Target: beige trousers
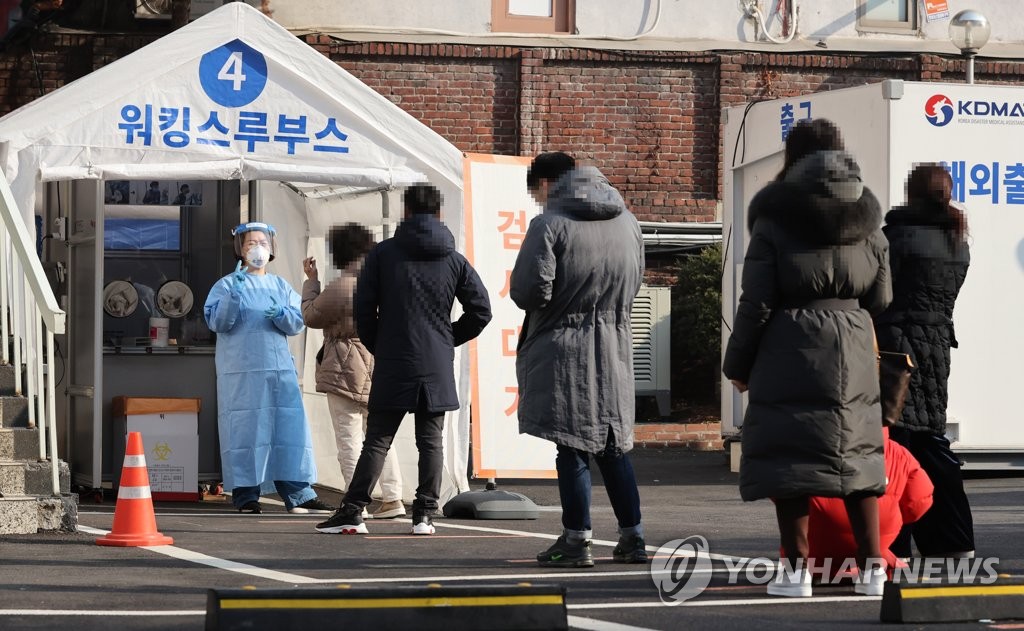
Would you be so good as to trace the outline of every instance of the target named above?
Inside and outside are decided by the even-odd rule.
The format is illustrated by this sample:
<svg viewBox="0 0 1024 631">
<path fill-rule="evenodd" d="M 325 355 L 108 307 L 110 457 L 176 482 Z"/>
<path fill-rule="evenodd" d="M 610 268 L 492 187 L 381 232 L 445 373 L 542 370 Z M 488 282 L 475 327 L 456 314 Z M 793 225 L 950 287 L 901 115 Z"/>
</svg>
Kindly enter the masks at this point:
<svg viewBox="0 0 1024 631">
<path fill-rule="evenodd" d="M 368 410 L 366 405 L 345 397 L 331 393 L 326 393 L 327 399 L 335 434 L 337 447 L 337 455 L 346 488 L 351 479 L 361 452 L 364 439 Z M 387 454 L 379 482 L 382 502 L 402 500 L 402 478 L 396 448 L 393 443 Z"/>
</svg>

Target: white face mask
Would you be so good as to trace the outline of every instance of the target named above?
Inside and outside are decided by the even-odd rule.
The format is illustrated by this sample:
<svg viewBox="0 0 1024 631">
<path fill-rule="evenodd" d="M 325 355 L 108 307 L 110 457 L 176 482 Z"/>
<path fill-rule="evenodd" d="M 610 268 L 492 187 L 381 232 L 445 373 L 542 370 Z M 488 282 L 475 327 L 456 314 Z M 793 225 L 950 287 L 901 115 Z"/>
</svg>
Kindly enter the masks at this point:
<svg viewBox="0 0 1024 631">
<path fill-rule="evenodd" d="M 268 263 L 270 255 L 270 251 L 265 246 L 255 246 L 248 251 L 246 255 L 246 262 L 253 267 L 259 269 L 263 268 Z"/>
</svg>

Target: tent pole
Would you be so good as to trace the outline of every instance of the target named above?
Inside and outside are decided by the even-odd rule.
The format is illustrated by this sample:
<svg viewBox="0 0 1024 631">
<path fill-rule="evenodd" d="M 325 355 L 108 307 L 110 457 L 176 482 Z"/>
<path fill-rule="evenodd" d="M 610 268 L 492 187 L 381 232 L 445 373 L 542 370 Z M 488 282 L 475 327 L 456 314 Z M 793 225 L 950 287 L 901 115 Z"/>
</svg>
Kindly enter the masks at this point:
<svg viewBox="0 0 1024 631">
<path fill-rule="evenodd" d="M 383 238 L 386 239 L 390 237 L 390 227 L 388 221 L 390 217 L 390 208 L 388 192 L 386 190 L 380 192 L 382 203 L 382 216 L 384 221 L 383 230 Z"/>
</svg>

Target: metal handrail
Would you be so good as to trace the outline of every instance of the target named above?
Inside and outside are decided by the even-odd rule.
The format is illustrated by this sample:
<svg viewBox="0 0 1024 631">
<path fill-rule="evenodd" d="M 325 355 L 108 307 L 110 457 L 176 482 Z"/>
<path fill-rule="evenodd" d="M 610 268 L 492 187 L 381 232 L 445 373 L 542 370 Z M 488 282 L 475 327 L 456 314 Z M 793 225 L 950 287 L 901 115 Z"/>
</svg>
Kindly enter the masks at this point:
<svg viewBox="0 0 1024 631">
<path fill-rule="evenodd" d="M 1 360 L 7 364 L 9 360 L 7 351 L 8 317 L 10 313 L 14 343 L 14 368 L 16 394 L 22 394 L 21 373 L 22 343 L 32 343 L 31 350 L 26 349 L 28 394 L 38 397 L 36 404 L 29 400 L 30 426 L 35 425 L 38 430 L 40 460 L 45 460 L 49 451 L 52 489 L 54 496 L 60 495 L 56 432 L 56 405 L 54 375 L 54 336 L 65 333 L 66 313 L 59 308 L 57 300 L 45 276 L 41 262 L 34 249 L 34 244 L 8 182 L 0 176 L 0 335 L 3 335 Z M 44 387 L 42 370 L 43 338 L 40 323 L 46 328 L 47 379 Z"/>
</svg>

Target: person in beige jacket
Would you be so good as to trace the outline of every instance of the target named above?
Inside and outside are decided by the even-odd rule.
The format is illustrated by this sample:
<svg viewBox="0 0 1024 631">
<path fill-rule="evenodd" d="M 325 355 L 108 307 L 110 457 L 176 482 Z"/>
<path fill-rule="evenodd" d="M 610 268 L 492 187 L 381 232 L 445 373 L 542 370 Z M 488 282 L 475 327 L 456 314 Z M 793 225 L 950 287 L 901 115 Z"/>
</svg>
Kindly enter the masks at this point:
<svg viewBox="0 0 1024 631">
<path fill-rule="evenodd" d="M 306 327 L 324 329 L 324 345 L 317 357 L 316 378 L 316 391 L 326 393 L 336 438 L 339 462 L 346 486 L 350 483 L 362 447 L 368 411 L 367 407 L 374 359 L 358 338 L 353 318 L 353 302 L 357 279 L 365 254 L 375 245 L 371 234 L 358 223 L 331 227 L 328 234 L 328 244 L 335 267 L 341 272 L 339 276 L 322 290 L 315 259 L 311 257 L 302 261 L 307 280 L 303 283 L 301 308 Z M 372 515 L 373 519 L 387 519 L 405 516 L 402 500 L 402 482 L 396 450 L 393 446 L 388 452 L 380 479 L 382 503 Z"/>
</svg>

